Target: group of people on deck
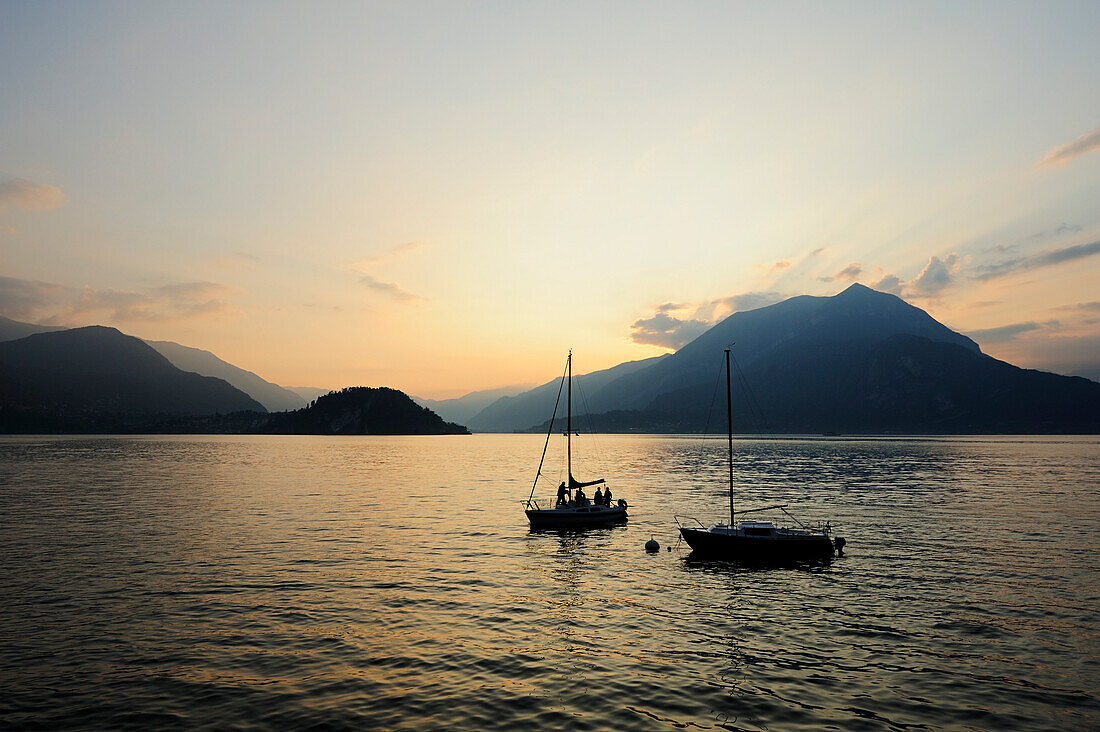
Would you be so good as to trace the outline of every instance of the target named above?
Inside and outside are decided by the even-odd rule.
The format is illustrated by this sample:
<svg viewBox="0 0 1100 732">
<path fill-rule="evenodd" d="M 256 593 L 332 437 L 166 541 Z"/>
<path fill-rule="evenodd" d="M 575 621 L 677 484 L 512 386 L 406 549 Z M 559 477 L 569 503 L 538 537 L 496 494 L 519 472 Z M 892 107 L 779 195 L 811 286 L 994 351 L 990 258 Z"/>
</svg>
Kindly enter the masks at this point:
<svg viewBox="0 0 1100 732">
<path fill-rule="evenodd" d="M 610 487 L 601 492 L 601 488 L 597 487 L 595 494 L 592 500 L 593 505 L 611 507 L 612 493 Z M 568 490 L 564 481 L 558 487 L 556 506 L 562 507 L 568 504 Z M 582 487 L 578 487 L 574 499 L 574 503 L 576 507 L 583 507 L 589 505 L 589 500 L 585 494 Z"/>
</svg>

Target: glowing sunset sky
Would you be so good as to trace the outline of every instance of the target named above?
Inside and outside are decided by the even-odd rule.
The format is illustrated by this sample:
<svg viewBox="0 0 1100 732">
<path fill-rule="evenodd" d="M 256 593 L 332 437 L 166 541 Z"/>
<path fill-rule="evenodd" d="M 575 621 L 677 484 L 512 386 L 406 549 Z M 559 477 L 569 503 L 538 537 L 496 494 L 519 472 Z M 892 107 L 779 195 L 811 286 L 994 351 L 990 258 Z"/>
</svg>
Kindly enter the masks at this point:
<svg viewBox="0 0 1100 732">
<path fill-rule="evenodd" d="M 162 6 L 2 2 L 0 23 L 0 315 L 32 322 L 112 325 L 135 335 L 203 348 L 282 385 L 388 385 L 430 398 L 554 377 L 571 346 L 581 372 L 662 353 L 732 311 L 802 294 L 834 295 L 853 281 L 900 294 L 999 357 L 1023 366 L 1100 376 L 1100 3 L 786 4 L 687 3 L 175 4 Z"/>
</svg>

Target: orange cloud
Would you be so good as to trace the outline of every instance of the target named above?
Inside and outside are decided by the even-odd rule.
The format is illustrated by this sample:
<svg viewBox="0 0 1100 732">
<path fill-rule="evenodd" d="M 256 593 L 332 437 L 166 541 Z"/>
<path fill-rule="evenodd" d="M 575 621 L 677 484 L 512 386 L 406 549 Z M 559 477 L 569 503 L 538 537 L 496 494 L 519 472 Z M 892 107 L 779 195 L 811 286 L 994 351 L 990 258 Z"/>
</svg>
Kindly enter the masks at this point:
<svg viewBox="0 0 1100 732">
<path fill-rule="evenodd" d="M 368 288 L 386 295 L 394 299 L 404 301 L 422 301 L 427 299 L 401 288 L 397 283 L 384 281 L 378 278 L 373 272 L 376 266 L 393 259 L 408 251 L 423 246 L 423 242 L 417 241 L 408 241 L 393 246 L 384 252 L 380 254 L 349 262 L 344 265 L 360 274 L 360 283 Z"/>
<path fill-rule="evenodd" d="M 784 259 L 785 260 L 779 260 L 772 264 L 756 265 L 760 268 L 770 272 L 790 268 L 792 263 L 788 260 Z"/>
<path fill-rule="evenodd" d="M 78 288 L 52 283 L 6 277 L 0 277 L 0 313 L 18 319 L 34 319 L 47 324 L 65 324 L 155 322 L 242 316 L 241 312 L 229 299 L 243 292 L 236 287 L 210 282 L 179 283 L 137 291 L 87 287 Z"/>
<path fill-rule="evenodd" d="M 821 281 L 826 282 L 831 282 L 836 280 L 847 281 L 855 280 L 864 271 L 861 263 L 855 262 L 846 266 L 831 276 L 824 276 L 817 278 Z"/>
<path fill-rule="evenodd" d="M 777 292 L 747 292 L 710 300 L 694 305 L 687 303 L 666 303 L 656 306 L 653 316 L 636 320 L 630 327 L 630 340 L 634 343 L 657 346 L 674 351 L 702 334 L 719 320 L 735 312 L 763 307 L 783 300 L 785 296 Z"/>
<path fill-rule="evenodd" d="M 1100 126 L 1086 133 L 1069 143 L 1050 149 L 1039 163 L 1039 167 L 1064 166 L 1077 157 L 1100 150 Z"/>
<path fill-rule="evenodd" d="M 40 210 L 56 208 L 64 203 L 65 197 L 61 190 L 57 187 L 20 178 L 13 178 L 0 183 L 0 209 L 10 206 L 19 208 Z"/>
</svg>

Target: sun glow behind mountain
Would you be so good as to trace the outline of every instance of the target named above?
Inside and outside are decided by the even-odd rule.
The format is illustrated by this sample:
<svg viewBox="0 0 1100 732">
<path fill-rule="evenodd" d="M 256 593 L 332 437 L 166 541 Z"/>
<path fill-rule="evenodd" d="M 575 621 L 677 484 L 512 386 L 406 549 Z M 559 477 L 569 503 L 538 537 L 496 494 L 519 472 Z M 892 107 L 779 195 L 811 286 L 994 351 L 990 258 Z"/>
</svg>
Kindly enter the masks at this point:
<svg viewBox="0 0 1100 732">
<path fill-rule="evenodd" d="M 106 324 L 145 338 L 200 347 L 279 384 L 394 386 L 424 397 L 447 397 L 506 384 L 547 381 L 570 346 L 585 372 L 668 352 L 729 314 L 801 294 L 832 295 L 856 281 L 898 294 L 1012 363 L 1100 378 L 1100 209 L 1098 67 L 1092 47 L 1100 9 L 1084 4 L 996 7 L 858 5 L 843 14 L 827 7 L 775 6 L 334 6 L 321 13 L 315 5 L 203 7 L 8 6 L 0 27 L 0 168 L 0 316 L 58 325 Z"/>
</svg>

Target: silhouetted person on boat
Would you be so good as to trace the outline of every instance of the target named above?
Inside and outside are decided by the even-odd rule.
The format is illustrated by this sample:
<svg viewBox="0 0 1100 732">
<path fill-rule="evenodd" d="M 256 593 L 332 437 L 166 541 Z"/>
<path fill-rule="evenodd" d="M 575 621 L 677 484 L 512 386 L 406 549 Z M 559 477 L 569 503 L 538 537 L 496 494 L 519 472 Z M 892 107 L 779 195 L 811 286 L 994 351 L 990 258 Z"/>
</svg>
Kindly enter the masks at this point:
<svg viewBox="0 0 1100 732">
<path fill-rule="evenodd" d="M 604 497 L 604 504 L 607 508 L 611 506 L 612 496 L 612 492 L 609 486 L 605 488 Z"/>
<path fill-rule="evenodd" d="M 558 487 L 557 496 L 557 505 L 559 506 L 564 505 L 567 501 L 567 493 L 566 486 L 563 481 Z"/>
<path fill-rule="evenodd" d="M 599 487 L 598 486 L 594 495 L 593 500 L 594 504 L 600 506 L 604 505 L 604 498 Z"/>
<path fill-rule="evenodd" d="M 585 494 L 582 488 L 578 488 L 576 495 L 576 505 L 579 507 L 586 506 L 588 502 L 587 496 Z"/>
</svg>

